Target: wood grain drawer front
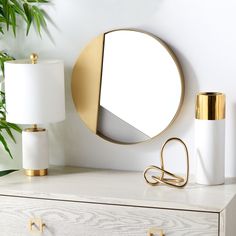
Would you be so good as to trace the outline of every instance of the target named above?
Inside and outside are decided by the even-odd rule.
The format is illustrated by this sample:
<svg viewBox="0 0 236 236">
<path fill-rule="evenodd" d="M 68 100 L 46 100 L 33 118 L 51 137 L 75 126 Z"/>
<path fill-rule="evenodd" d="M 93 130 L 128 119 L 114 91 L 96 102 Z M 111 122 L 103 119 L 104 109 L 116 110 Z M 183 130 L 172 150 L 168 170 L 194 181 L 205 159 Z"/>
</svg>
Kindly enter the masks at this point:
<svg viewBox="0 0 236 236">
<path fill-rule="evenodd" d="M 218 213 L 207 213 L 186 211 L 133 207 L 96 204 L 61 201 L 33 199 L 29 198 L 7 197 L 0 196 L 0 236 L 28 236 L 32 235 L 55 236 L 147 236 L 150 228 L 155 227 L 163 230 L 165 236 L 218 236 Z M 29 226 L 29 220 L 33 218 L 41 219 L 45 226 L 42 234 L 34 234 L 30 233 Z M 152 236 L 159 236 L 157 233 Z"/>
</svg>

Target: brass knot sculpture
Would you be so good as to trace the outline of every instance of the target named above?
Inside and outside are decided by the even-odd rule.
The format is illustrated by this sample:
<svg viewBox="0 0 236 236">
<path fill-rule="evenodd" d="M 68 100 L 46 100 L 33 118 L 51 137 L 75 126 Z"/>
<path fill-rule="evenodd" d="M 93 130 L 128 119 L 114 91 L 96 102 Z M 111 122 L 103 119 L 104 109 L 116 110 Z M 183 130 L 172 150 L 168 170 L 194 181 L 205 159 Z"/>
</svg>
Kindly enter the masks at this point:
<svg viewBox="0 0 236 236">
<path fill-rule="evenodd" d="M 160 183 L 179 188 L 183 187 L 188 183 L 189 173 L 189 157 L 188 150 L 186 145 L 180 138 L 174 137 L 169 139 L 164 143 L 164 144 L 161 149 L 160 157 L 161 165 L 160 167 L 153 165 L 147 167 L 144 172 L 144 177 L 147 183 L 153 186 L 160 184 Z M 164 169 L 164 150 L 167 144 L 172 141 L 176 141 L 181 143 L 184 147 L 184 148 L 186 155 L 186 173 L 185 177 L 180 176 L 172 173 Z M 156 171 L 160 172 L 159 173 L 159 176 L 152 173 Z"/>
</svg>

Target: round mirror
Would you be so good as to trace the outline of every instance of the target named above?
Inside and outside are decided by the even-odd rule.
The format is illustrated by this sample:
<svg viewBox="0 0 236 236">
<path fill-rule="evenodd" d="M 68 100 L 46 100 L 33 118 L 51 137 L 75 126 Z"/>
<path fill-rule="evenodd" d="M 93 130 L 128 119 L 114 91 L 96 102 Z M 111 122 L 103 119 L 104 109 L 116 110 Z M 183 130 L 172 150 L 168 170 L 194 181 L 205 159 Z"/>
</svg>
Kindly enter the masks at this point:
<svg viewBox="0 0 236 236">
<path fill-rule="evenodd" d="M 165 130 L 174 120 L 179 110 L 182 103 L 184 90 L 183 76 L 181 68 L 176 57 L 170 48 L 160 39 L 150 34 L 133 30 L 114 30 L 100 35 L 89 43 L 80 55 L 74 66 L 72 78 L 72 95 L 76 108 L 85 124 L 95 133 L 109 140 L 119 143 L 135 143 L 145 141 L 156 136 Z"/>
</svg>

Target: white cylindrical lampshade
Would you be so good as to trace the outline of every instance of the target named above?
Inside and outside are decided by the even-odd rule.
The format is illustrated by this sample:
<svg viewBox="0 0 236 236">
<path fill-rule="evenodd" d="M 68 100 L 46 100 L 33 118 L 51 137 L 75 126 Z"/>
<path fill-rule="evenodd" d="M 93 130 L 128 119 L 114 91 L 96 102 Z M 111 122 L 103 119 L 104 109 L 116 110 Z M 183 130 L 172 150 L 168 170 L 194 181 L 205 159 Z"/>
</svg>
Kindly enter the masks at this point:
<svg viewBox="0 0 236 236">
<path fill-rule="evenodd" d="M 35 64 L 31 64 L 30 60 L 17 60 L 13 61 L 4 62 L 5 68 L 5 89 L 7 117 L 7 121 L 20 124 L 38 124 L 59 122 L 65 119 L 65 106 L 64 71 L 64 66 L 62 61 L 52 60 L 39 61 Z"/>
</svg>

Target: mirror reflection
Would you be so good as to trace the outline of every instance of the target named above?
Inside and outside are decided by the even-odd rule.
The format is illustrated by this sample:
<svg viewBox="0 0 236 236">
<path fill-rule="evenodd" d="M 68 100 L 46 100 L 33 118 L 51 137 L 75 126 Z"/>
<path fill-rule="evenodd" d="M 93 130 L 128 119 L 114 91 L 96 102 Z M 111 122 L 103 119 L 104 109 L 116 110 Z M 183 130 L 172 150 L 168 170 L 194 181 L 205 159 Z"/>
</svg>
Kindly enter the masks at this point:
<svg viewBox="0 0 236 236">
<path fill-rule="evenodd" d="M 74 67 L 72 82 L 72 94 L 77 109 L 82 119 L 92 131 L 107 139 L 121 143 L 135 143 L 147 140 L 159 134 L 169 126 L 173 121 L 176 116 L 182 102 L 183 96 L 183 80 L 180 66 L 175 56 L 168 46 L 161 40 L 147 33 L 130 30 L 115 30 L 101 35 L 92 41 L 81 54 Z"/>
</svg>

